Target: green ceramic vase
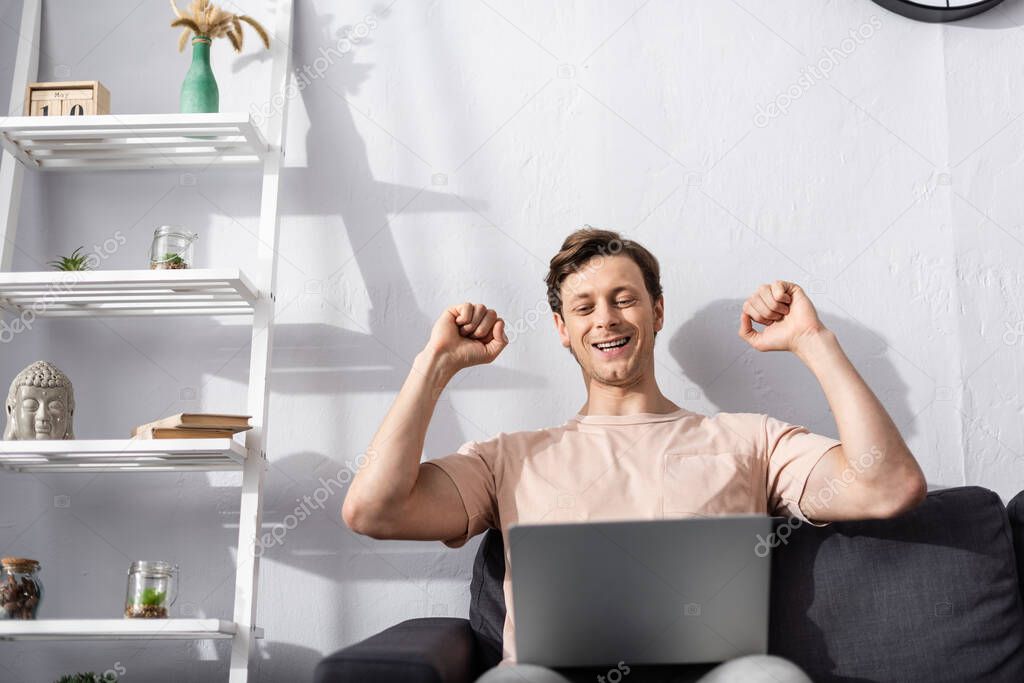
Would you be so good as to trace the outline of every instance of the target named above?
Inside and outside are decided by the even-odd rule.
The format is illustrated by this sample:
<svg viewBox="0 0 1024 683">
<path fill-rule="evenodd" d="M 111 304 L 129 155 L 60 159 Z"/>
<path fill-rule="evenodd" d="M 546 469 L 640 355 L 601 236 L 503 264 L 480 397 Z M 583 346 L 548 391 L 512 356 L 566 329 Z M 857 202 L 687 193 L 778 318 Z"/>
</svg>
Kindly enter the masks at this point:
<svg viewBox="0 0 1024 683">
<path fill-rule="evenodd" d="M 204 36 L 196 36 L 192 38 L 193 52 L 193 59 L 189 70 L 182 85 L 180 95 L 180 112 L 185 113 L 215 113 L 219 111 L 219 90 L 210 63 L 210 51 L 211 39 Z"/>
</svg>

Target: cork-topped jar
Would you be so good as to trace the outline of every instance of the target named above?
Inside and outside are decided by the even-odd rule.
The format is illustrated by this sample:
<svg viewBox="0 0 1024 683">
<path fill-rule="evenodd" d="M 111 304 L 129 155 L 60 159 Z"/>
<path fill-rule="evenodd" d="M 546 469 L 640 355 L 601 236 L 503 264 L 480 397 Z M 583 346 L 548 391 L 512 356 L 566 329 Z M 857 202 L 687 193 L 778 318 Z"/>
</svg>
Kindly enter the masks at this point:
<svg viewBox="0 0 1024 683">
<path fill-rule="evenodd" d="M 38 561 L 26 558 L 14 557 L 2 557 L 0 561 L 0 619 L 15 619 L 30 620 L 35 619 L 43 594 L 43 587 L 38 575 L 40 566 Z"/>
</svg>

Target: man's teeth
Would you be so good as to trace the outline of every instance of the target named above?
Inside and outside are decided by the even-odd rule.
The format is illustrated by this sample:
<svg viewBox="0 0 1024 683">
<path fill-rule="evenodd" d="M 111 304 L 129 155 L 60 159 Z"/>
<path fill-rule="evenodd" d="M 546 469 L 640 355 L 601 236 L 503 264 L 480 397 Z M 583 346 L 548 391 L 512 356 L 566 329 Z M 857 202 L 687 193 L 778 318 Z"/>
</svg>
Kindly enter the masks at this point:
<svg viewBox="0 0 1024 683">
<path fill-rule="evenodd" d="M 599 343 L 595 345 L 598 349 L 605 350 L 625 345 L 629 341 L 628 337 L 612 342 L 604 343 Z"/>
</svg>

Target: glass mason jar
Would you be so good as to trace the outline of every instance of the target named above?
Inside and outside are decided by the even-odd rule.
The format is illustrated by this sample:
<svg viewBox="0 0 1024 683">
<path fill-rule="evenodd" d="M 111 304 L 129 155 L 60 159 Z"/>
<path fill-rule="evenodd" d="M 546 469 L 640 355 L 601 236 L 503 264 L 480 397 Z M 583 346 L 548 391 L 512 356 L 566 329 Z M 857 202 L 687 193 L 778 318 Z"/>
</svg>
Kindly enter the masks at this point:
<svg viewBox="0 0 1024 683">
<path fill-rule="evenodd" d="M 169 608 L 174 602 L 177 596 L 177 586 L 178 566 L 165 561 L 136 561 L 131 564 L 129 571 L 124 616 L 128 618 L 168 618 Z"/>
<path fill-rule="evenodd" d="M 150 253 L 150 269 L 182 269 L 191 267 L 193 260 L 193 243 L 198 238 L 197 234 L 180 226 L 164 225 L 155 230 Z"/>
<path fill-rule="evenodd" d="M 35 619 L 43 593 L 43 587 L 38 575 L 39 565 L 37 561 L 25 558 L 5 557 L 0 560 L 0 619 L 17 619 L 30 620 Z"/>
</svg>

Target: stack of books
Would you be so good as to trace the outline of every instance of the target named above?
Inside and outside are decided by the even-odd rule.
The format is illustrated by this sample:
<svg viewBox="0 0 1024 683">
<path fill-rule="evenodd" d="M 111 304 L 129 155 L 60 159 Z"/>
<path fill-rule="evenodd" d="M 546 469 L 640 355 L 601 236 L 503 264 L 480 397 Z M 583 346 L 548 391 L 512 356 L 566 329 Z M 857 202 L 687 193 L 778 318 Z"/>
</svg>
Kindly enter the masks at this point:
<svg viewBox="0 0 1024 683">
<path fill-rule="evenodd" d="M 207 413 L 181 413 L 138 426 L 132 432 L 133 439 L 221 438 L 230 437 L 236 433 L 251 429 L 249 422 L 251 416 Z"/>
</svg>

